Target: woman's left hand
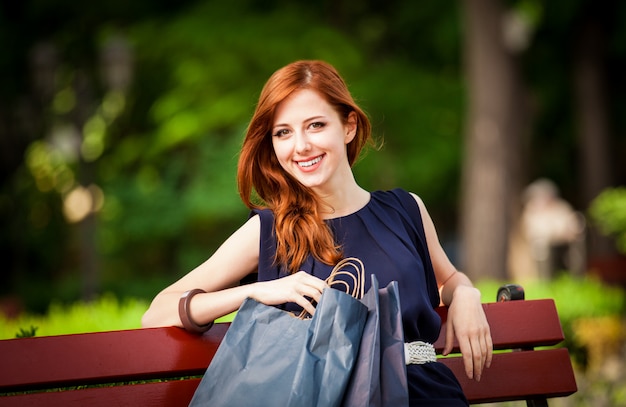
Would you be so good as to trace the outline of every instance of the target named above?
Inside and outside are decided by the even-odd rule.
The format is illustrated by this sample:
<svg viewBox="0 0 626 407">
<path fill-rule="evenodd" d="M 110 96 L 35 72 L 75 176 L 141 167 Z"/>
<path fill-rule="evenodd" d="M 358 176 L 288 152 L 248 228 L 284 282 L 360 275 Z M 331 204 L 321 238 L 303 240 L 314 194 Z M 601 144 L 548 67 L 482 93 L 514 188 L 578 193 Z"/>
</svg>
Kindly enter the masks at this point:
<svg viewBox="0 0 626 407">
<path fill-rule="evenodd" d="M 443 355 L 448 355 L 452 350 L 455 336 L 457 338 L 468 378 L 480 381 L 483 369 L 490 366 L 492 359 L 492 352 L 493 346 L 488 322 L 481 304 L 480 293 L 475 287 L 460 285 L 455 288 L 448 311 L 446 340 Z"/>
</svg>

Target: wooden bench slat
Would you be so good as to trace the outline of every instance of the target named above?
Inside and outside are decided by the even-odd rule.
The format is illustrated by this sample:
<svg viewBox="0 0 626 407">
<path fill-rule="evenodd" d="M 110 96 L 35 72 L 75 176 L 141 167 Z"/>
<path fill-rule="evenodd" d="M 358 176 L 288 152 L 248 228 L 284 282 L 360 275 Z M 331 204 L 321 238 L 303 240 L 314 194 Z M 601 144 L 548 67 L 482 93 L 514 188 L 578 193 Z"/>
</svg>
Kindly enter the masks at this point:
<svg viewBox="0 0 626 407">
<path fill-rule="evenodd" d="M 531 300 L 490 303 L 482 304 L 490 325 L 494 349 L 505 349 L 524 348 L 529 346 L 550 346 L 555 345 L 563 341 L 564 337 L 555 303 L 552 299 L 543 299 L 539 300 Z M 439 354 L 444 347 L 447 329 L 445 323 L 447 315 L 447 308 L 441 306 L 436 310 L 442 318 L 442 329 L 439 337 L 434 345 Z M 455 339 L 455 352 L 458 352 L 458 344 Z"/>
<path fill-rule="evenodd" d="M 189 341 L 190 334 L 177 328 L 146 329 L 48 337 L 20 339 L 2 341 L 5 369 L 0 370 L 0 388 L 25 388 L 41 386 L 61 386 L 67 383 L 98 383 L 170 376 L 178 374 L 197 374 L 202 372 L 210 361 L 229 325 L 217 324 L 199 341 Z M 494 348 L 501 349 L 526 347 L 529 343 L 549 346 L 563 341 L 563 334 L 553 300 L 527 300 L 517 302 L 489 303 L 483 305 L 492 329 Z M 445 322 L 447 310 L 442 307 L 437 310 L 443 316 L 442 333 L 434 345 L 439 353 L 443 349 L 446 329 Z M 67 351 L 71 349 L 72 360 L 67 360 Z M 533 321 L 532 325 L 518 321 Z M 116 346 L 124 342 L 124 347 Z M 456 343 L 454 351 L 459 351 Z"/>
<path fill-rule="evenodd" d="M 73 387 L 83 384 L 117 383 L 154 378 L 167 379 L 203 374 L 209 364 L 230 324 L 217 324 L 201 338 L 174 327 L 8 340 L 0 341 L 2 364 L 0 371 L 0 392 L 11 392 L 28 389 L 37 390 L 60 387 Z M 496 354 L 491 368 L 486 370 L 479 384 L 466 378 L 461 358 L 444 358 L 440 361 L 451 367 L 472 404 L 535 398 L 546 398 L 569 395 L 577 390 L 568 350 L 563 348 L 531 351 L 525 350 Z M 28 394 L 0 398 L 0 407 L 25 406 L 59 406 L 88 405 L 92 407 L 117 405 L 170 406 L 187 406 L 199 382 L 199 378 L 154 383 Z M 491 327 L 495 349 L 523 349 L 560 343 L 564 338 L 554 300 L 527 300 L 508 302 L 483 304 Z M 442 331 L 435 346 L 440 353 L 445 341 L 445 323 L 447 308 L 439 308 L 443 320 Z"/>
<path fill-rule="evenodd" d="M 465 374 L 461 358 L 444 358 L 440 360 L 451 368 L 461 384 L 468 399 L 473 404 L 479 403 L 507 401 L 538 397 L 548 398 L 566 396 L 578 391 L 568 351 L 564 348 L 535 351 L 523 351 L 495 354 L 491 368 L 485 370 L 480 382 L 471 381 Z"/>
<path fill-rule="evenodd" d="M 43 406 L 50 407 L 81 407 L 85 406 L 94 407 L 129 406 L 154 407 L 175 406 L 187 407 L 201 379 L 188 379 L 184 380 L 100 388 L 91 388 L 59 392 L 25 394 L 11 397 L 0 397 L 0 407 L 39 407 Z"/>
<path fill-rule="evenodd" d="M 36 387 L 61 387 L 67 385 L 102 383 L 143 379 L 172 377 L 179 375 L 192 375 L 204 373 L 230 324 L 217 324 L 200 339 L 176 327 L 107 332 L 19 339 L 1 341 L 3 369 L 0 369 L 0 389 L 26 389 Z"/>
<path fill-rule="evenodd" d="M 477 383 L 466 378 L 464 374 L 462 361 L 458 358 L 445 358 L 439 360 L 452 368 L 459 380 L 471 404 L 514 400 L 531 395 L 553 397 L 565 396 L 574 393 L 577 389 L 567 350 L 562 348 L 530 352 L 522 351 L 495 355 L 492 367 L 486 370 L 481 381 Z M 107 407 L 113 405 L 140 405 L 148 407 L 153 406 L 175 405 L 184 406 L 188 404 L 200 380 L 196 379 L 174 381 L 107 388 L 93 388 L 61 392 L 28 394 L 9 398 L 0 398 L 0 407 L 73 406 Z M 507 378 L 506 384 L 501 381 L 503 373 Z"/>
</svg>

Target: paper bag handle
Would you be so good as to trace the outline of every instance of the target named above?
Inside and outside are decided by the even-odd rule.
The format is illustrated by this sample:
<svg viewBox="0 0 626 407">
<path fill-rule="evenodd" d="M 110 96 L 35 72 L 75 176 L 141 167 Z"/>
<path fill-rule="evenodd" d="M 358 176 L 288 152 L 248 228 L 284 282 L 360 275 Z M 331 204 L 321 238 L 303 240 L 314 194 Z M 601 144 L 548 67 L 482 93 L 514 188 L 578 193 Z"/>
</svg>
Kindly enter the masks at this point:
<svg viewBox="0 0 626 407">
<path fill-rule="evenodd" d="M 364 266 L 361 260 L 353 257 L 343 259 L 334 267 L 329 276 L 325 281 L 330 286 L 339 285 L 345 287 L 345 292 L 355 298 L 360 299 L 364 297 L 365 273 Z M 351 292 L 348 282 L 336 279 L 340 276 L 346 276 L 352 279 L 353 285 Z M 353 268 L 355 272 L 354 273 L 344 270 L 344 269 L 349 267 Z"/>
<path fill-rule="evenodd" d="M 357 299 L 362 299 L 364 295 L 365 275 L 364 265 L 360 259 L 353 257 L 343 259 L 337 263 L 326 280 L 325 281 L 330 287 L 338 285 L 345 287 L 345 292 L 353 297 Z M 345 281 L 336 279 L 340 276 L 345 276 L 351 278 L 353 282 L 352 290 L 350 290 L 350 285 Z M 303 309 L 297 317 L 303 319 L 307 317 L 308 313 Z M 355 273 L 344 270 L 350 267 L 354 269 Z"/>
</svg>

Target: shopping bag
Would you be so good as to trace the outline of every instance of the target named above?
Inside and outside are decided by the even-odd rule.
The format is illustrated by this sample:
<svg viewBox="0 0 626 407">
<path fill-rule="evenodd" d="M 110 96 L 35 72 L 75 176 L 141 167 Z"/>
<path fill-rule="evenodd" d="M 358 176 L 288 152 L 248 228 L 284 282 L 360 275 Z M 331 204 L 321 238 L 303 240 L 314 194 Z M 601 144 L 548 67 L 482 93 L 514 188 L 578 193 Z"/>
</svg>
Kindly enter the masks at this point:
<svg viewBox="0 0 626 407">
<path fill-rule="evenodd" d="M 249 298 L 244 301 L 205 373 L 190 403 L 192 407 L 208 406 L 215 407 L 262 406 L 327 407 L 340 405 L 357 356 L 363 331 L 368 315 L 368 307 L 352 296 L 336 289 L 325 289 L 311 319 L 296 318 L 292 314 L 258 302 Z"/>
<path fill-rule="evenodd" d="M 361 300 L 368 308 L 368 318 L 363 333 L 358 356 L 342 405 L 346 407 L 369 407 L 392 406 L 397 407 L 408 406 L 408 391 L 404 350 L 404 342 L 398 286 L 396 281 L 389 283 L 387 287 L 380 288 L 376 277 L 371 275 L 371 287 Z"/>
</svg>

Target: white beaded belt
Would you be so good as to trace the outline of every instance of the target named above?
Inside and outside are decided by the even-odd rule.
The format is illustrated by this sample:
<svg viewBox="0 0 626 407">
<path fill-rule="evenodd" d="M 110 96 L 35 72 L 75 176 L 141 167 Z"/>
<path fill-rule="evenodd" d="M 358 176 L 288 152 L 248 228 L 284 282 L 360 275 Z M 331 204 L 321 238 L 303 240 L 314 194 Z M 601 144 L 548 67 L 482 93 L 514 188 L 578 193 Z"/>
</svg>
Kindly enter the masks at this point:
<svg viewBox="0 0 626 407">
<path fill-rule="evenodd" d="M 429 363 L 437 361 L 436 353 L 433 345 L 432 344 L 420 341 L 415 341 L 417 342 L 404 343 L 405 357 L 406 365 L 413 364 L 422 364 Z"/>
</svg>

